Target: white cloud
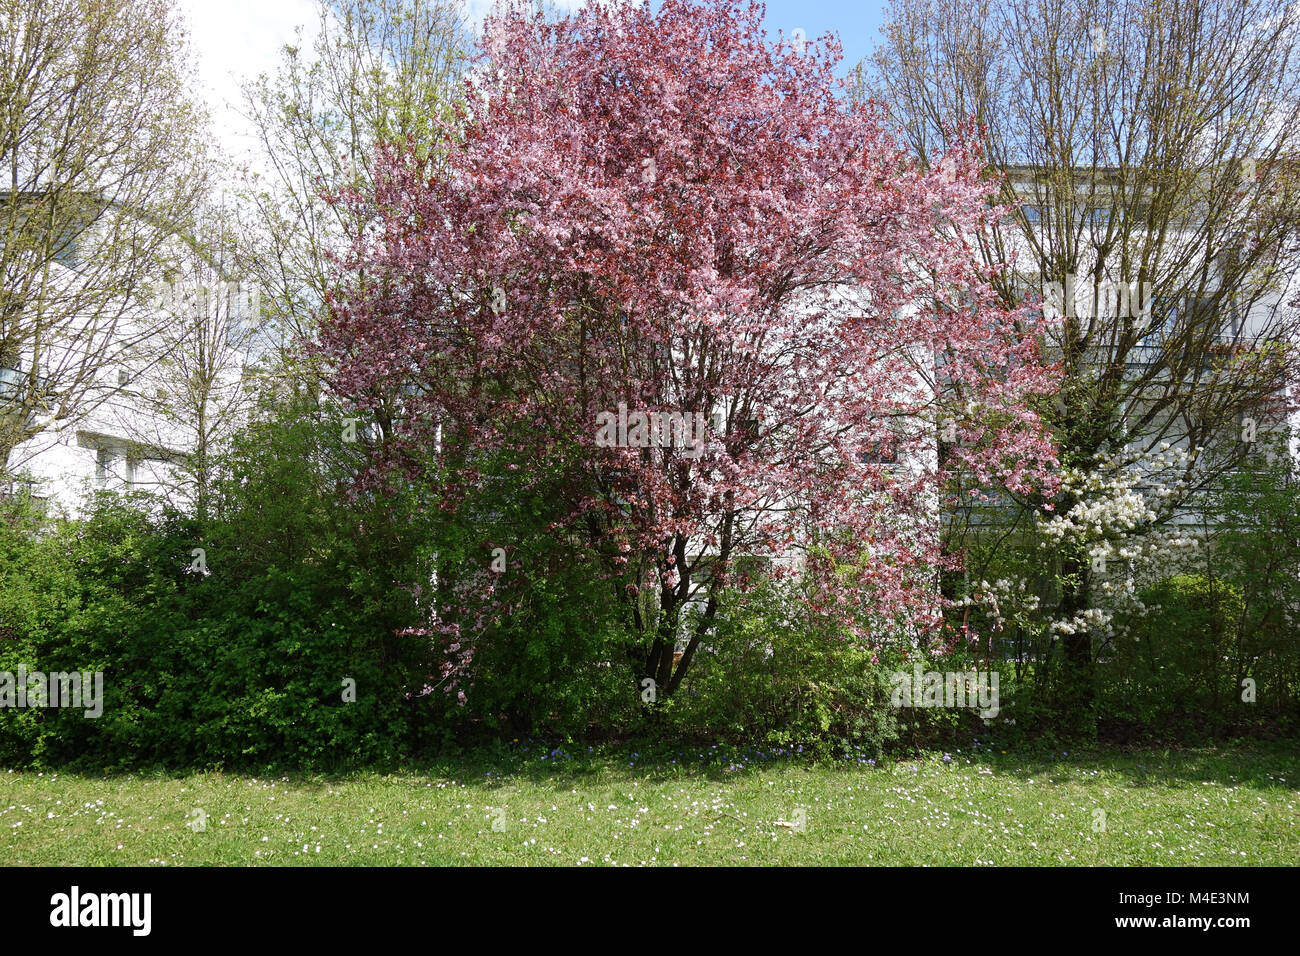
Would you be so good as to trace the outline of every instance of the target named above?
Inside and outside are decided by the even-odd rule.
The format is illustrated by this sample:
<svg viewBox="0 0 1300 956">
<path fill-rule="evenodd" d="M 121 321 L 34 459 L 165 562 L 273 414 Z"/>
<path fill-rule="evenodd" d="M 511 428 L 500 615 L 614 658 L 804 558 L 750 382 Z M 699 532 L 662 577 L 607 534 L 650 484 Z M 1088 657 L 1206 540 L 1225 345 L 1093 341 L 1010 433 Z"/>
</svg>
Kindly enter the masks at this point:
<svg viewBox="0 0 1300 956">
<path fill-rule="evenodd" d="M 242 152 L 251 146 L 252 138 L 247 122 L 242 118 L 242 84 L 262 74 L 276 71 L 282 48 L 295 40 L 295 28 L 302 26 L 307 43 L 318 33 L 319 17 L 315 0 L 177 0 L 177 5 L 186 23 L 195 55 L 200 92 L 211 108 L 218 138 L 226 148 L 234 152 Z"/>
<path fill-rule="evenodd" d="M 256 146 L 249 123 L 243 117 L 242 85 L 264 73 L 276 72 L 284 46 L 296 40 L 295 28 L 302 27 L 304 43 L 310 45 L 319 32 L 319 0 L 177 0 L 177 6 L 186 24 L 195 56 L 200 92 L 212 111 L 216 136 L 227 152 L 243 157 Z M 476 33 L 495 0 L 462 0 L 467 21 Z M 570 12 L 580 9 L 588 0 L 551 0 L 554 8 Z"/>
</svg>

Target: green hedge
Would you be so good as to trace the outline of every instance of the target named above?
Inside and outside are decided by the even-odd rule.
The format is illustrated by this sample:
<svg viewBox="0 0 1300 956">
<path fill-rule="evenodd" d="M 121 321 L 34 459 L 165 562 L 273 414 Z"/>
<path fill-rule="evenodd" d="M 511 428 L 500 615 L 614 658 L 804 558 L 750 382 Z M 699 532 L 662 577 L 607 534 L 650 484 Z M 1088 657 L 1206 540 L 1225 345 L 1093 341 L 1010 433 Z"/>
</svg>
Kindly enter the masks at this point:
<svg viewBox="0 0 1300 956">
<path fill-rule="evenodd" d="M 244 569 L 236 580 L 221 566 L 225 556 L 221 543 L 201 536 L 193 523 L 170 513 L 155 518 L 137 502 L 104 498 L 85 523 L 66 523 L 42 540 L 20 539 L 11 524 L 6 532 L 0 578 L 0 615 L 7 639 L 0 643 L 0 670 L 103 672 L 103 714 L 91 719 L 80 710 L 32 707 L 0 710 L 0 762 L 111 768 L 156 765 L 269 765 L 321 766 L 395 760 L 408 751 L 412 732 L 404 692 L 420 667 L 421 648 L 396 645 L 383 616 L 366 607 L 349 585 L 346 569 L 326 563 Z M 207 575 L 192 569 L 192 548 L 206 544 Z M 344 678 L 356 681 L 355 703 L 343 701 Z"/>
<path fill-rule="evenodd" d="M 1241 682 L 1248 672 L 1248 662 L 1241 657 L 1240 624 L 1245 609 L 1240 588 L 1232 583 L 1196 575 L 1181 575 L 1168 578 L 1142 592 L 1140 599 L 1151 611 L 1128 619 L 1099 666 L 1099 710 L 1104 727 L 1123 736 L 1146 738 L 1212 737 L 1226 731 L 1250 713 L 1241 698 Z"/>
</svg>

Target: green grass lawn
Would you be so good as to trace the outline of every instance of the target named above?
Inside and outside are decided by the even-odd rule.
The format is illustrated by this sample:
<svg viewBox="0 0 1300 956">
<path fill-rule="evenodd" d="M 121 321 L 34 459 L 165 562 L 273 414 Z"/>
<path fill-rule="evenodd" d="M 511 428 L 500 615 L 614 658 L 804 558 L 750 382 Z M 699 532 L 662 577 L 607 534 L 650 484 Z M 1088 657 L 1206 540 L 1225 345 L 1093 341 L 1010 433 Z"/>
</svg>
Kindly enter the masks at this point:
<svg viewBox="0 0 1300 956">
<path fill-rule="evenodd" d="M 457 864 L 558 865 L 838 864 L 968 865 L 1294 865 L 1300 858 L 1300 759 L 1294 742 L 1236 751 L 1151 751 L 1133 754 L 953 755 L 872 766 L 854 761 L 830 764 L 693 750 L 644 760 L 628 748 L 554 755 L 520 744 L 507 751 L 433 764 L 415 773 L 337 777 L 240 775 L 214 772 L 179 776 L 86 776 L 60 772 L 0 771 L 0 859 L 11 865 L 436 865 Z M 206 813 L 205 828 L 186 825 Z"/>
</svg>

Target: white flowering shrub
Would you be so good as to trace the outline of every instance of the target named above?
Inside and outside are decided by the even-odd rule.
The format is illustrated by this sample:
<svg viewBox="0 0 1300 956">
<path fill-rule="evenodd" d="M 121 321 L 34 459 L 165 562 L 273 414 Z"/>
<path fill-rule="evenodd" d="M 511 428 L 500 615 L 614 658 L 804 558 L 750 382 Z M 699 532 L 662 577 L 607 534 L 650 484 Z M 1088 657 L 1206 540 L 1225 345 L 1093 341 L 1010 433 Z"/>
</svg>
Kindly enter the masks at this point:
<svg viewBox="0 0 1300 956">
<path fill-rule="evenodd" d="M 1173 574 L 1193 571 L 1203 558 L 1204 533 L 1176 510 L 1196 453 L 1163 445 L 1151 452 L 1127 457 L 1099 457 L 1087 468 L 1066 468 L 1061 475 L 1061 498 L 1074 503 L 1062 514 L 1050 503 L 1035 513 L 1031 527 L 1009 549 L 1001 539 L 994 542 L 1000 551 L 994 574 L 962 582 L 956 602 L 969 637 L 977 641 L 991 634 L 1030 633 L 1051 641 L 1061 636 L 1086 632 L 1108 639 L 1123 631 L 1121 622 L 1148 611 L 1139 596 L 1144 588 Z M 1083 607 L 1071 617 L 1055 616 L 1053 595 L 1068 587 L 1084 593 Z M 974 619 L 984 624 L 979 632 L 968 623 Z M 981 568 L 978 557 L 969 563 Z"/>
<path fill-rule="evenodd" d="M 1003 715 L 1036 736 L 1051 729 L 1055 711 L 1069 700 L 1076 677 L 1062 655 L 1071 639 L 1087 635 L 1096 666 L 1095 729 L 1115 738 L 1197 739 L 1300 718 L 1300 562 L 1300 471 L 1284 451 L 1268 456 L 1262 442 L 1256 469 L 1234 472 L 1224 487 L 1194 488 L 1203 451 L 1162 446 L 1144 454 L 1100 458 L 1062 472 L 1060 497 L 1025 514 L 1006 511 L 1007 521 L 971 521 L 980 533 L 962 540 L 969 576 L 952 582 L 954 622 L 977 649 L 1015 661 L 1014 683 L 1009 681 Z M 1242 703 L 1243 679 L 1268 700 Z M 1061 615 L 1062 595 L 1074 597 L 1075 613 Z"/>
</svg>

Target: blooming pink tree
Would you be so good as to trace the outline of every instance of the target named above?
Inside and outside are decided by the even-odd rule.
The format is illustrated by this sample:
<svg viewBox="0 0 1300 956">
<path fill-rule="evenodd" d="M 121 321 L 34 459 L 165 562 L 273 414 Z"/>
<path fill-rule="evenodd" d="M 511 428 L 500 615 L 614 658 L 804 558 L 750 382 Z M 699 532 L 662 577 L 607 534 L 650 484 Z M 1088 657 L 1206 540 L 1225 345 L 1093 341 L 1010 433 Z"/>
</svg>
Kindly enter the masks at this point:
<svg viewBox="0 0 1300 956">
<path fill-rule="evenodd" d="M 963 468 L 989 490 L 1028 493 L 1051 474 L 1052 450 L 1026 400 L 1051 389 L 1028 315 L 1002 310 L 972 249 L 997 215 L 977 147 L 964 145 L 924 172 L 899 149 L 876 106 L 850 106 L 833 74 L 840 48 L 831 37 L 808 47 L 763 39 L 758 6 L 664 0 L 660 7 L 592 7 L 554 23 L 509 6 L 487 21 L 480 64 L 461 113 L 436 144 L 404 144 L 378 156 L 374 194 L 346 197 L 373 212 L 375 227 L 354 251 L 320 333 L 342 395 L 377 412 L 386 434 L 368 477 L 416 471 L 436 476 L 446 508 L 467 500 L 482 480 L 479 463 L 504 453 L 540 472 L 563 469 L 571 492 L 555 531 L 605 567 L 639 641 L 633 652 L 638 681 L 652 677 L 661 696 L 673 693 L 727 598 L 744 589 L 734 561 L 749 554 L 774 558 L 776 573 L 800 573 L 809 608 L 857 640 L 880 641 L 884 628 L 937 629 L 943 620 L 937 573 L 954 562 L 939 549 L 938 512 L 950 470 Z M 957 451 L 941 462 L 934 451 L 941 436 Z"/>
</svg>

